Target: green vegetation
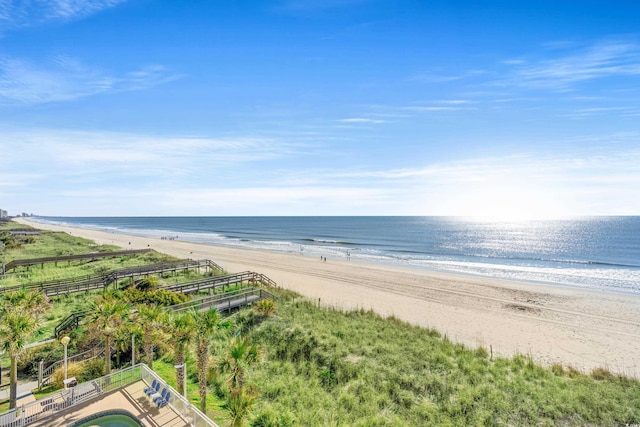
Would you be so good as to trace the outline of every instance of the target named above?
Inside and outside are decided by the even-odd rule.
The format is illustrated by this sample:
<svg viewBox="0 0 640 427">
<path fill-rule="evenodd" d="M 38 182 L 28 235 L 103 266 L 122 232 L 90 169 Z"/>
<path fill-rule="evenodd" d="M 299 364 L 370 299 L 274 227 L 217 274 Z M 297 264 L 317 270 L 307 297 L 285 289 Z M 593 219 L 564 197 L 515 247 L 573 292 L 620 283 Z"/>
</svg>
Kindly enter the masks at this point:
<svg viewBox="0 0 640 427">
<path fill-rule="evenodd" d="M 17 400 L 18 367 L 18 359 L 22 354 L 30 336 L 34 334 L 38 328 L 39 317 L 50 308 L 49 301 L 45 295 L 38 291 L 17 290 L 17 291 L 3 293 L 0 297 L 0 344 L 10 360 L 10 409 L 15 408 Z"/>
<path fill-rule="evenodd" d="M 34 299 L 12 296 L 32 316 L 38 317 L 43 324 L 39 335 L 27 324 L 14 328 L 5 313 L 0 324 L 6 334 L 16 332 L 25 342 L 26 330 L 41 338 L 49 335 L 55 323 L 68 313 L 93 305 L 91 321 L 70 334 L 73 351 L 89 348 L 105 341 L 112 342 L 117 350 L 115 367 L 127 366 L 132 334 L 149 362 L 159 354 L 153 362 L 153 369 L 177 390 L 181 388 L 183 373 L 172 366 L 187 362 L 187 399 L 202 408 L 220 425 L 263 427 L 347 425 L 353 426 L 498 425 L 576 426 L 580 425 L 609 426 L 640 423 L 640 382 L 599 369 L 587 374 L 559 365 L 544 369 L 525 356 L 492 359 L 485 349 L 470 349 L 450 341 L 435 331 L 412 326 L 393 318 L 383 318 L 368 310 L 344 311 L 321 308 L 291 292 L 270 289 L 279 300 L 256 303 L 253 310 L 242 310 L 227 321 L 214 312 L 190 313 L 163 319 L 157 307 L 147 307 L 135 314 L 130 310 L 140 302 L 161 305 L 174 297 L 157 293 L 156 287 L 167 280 L 201 277 L 189 272 L 185 277 L 170 276 L 132 282 L 129 290 L 101 294 L 94 292 L 59 297 L 52 300 L 53 309 L 47 313 L 28 311 Z M 50 280 L 46 273 L 65 278 L 83 269 L 98 271 L 111 264 L 156 263 L 161 255 L 151 254 L 124 259 L 103 260 L 92 263 L 62 263 L 58 266 L 34 267 L 28 272 Z M 16 367 L 25 374 L 33 373 L 39 360 L 55 361 L 61 357 L 62 346 L 58 342 L 19 354 Z M 21 258 L 41 256 L 33 247 L 43 240 L 54 239 L 62 248 L 78 244 L 78 253 L 88 252 L 88 244 L 47 233 L 11 252 Z M 112 368 L 112 361 L 95 360 L 69 368 L 77 370 L 77 378 L 90 379 Z M 8 409 L 9 403 L 0 402 L 0 410 Z M 5 354 L 2 366 L 8 366 L 9 358 Z M 22 256 L 27 249 L 34 255 Z M 5 338 L 0 344 L 10 347 Z"/>
<path fill-rule="evenodd" d="M 254 407 L 255 420 L 272 420 L 277 426 L 289 424 L 273 421 L 273 414 L 280 414 L 302 426 L 331 425 L 387 425 L 391 426 L 456 425 L 614 425 L 640 422 L 640 382 L 599 370 L 587 376 L 574 370 L 542 368 L 525 356 L 491 359 L 484 349 L 473 350 L 451 342 L 436 332 L 409 325 L 393 318 L 384 319 L 372 312 L 360 310 L 348 312 L 319 308 L 305 300 L 290 296 L 278 304 L 278 314 L 245 331 L 264 350 L 264 361 L 247 371 L 247 377 L 257 385 L 260 395 Z M 255 323 L 254 314 L 240 312 L 235 322 L 240 326 Z"/>
</svg>

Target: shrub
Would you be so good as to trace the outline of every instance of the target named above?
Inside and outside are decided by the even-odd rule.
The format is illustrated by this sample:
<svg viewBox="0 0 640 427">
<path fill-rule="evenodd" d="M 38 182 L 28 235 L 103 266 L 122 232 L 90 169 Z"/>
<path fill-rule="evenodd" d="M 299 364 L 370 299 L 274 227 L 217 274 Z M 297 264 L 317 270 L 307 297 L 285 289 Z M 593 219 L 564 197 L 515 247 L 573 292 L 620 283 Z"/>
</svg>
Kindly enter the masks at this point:
<svg viewBox="0 0 640 427">
<path fill-rule="evenodd" d="M 283 413 L 282 412 L 278 413 L 271 409 L 267 409 L 254 418 L 250 425 L 252 427 L 290 427 L 295 425 L 295 418 L 288 413 L 287 412 Z"/>
<path fill-rule="evenodd" d="M 123 298 L 127 301 L 133 304 L 155 304 L 161 306 L 166 306 L 178 304 L 187 301 L 188 297 L 182 294 L 162 289 L 150 291 L 142 291 L 134 288 L 130 288 L 123 292 Z"/>
<path fill-rule="evenodd" d="M 267 299 L 263 299 L 258 301 L 254 305 L 254 309 L 260 316 L 267 317 L 276 313 L 276 305 L 274 301 Z"/>
<path fill-rule="evenodd" d="M 76 377 L 79 382 L 83 382 L 98 378 L 105 375 L 105 361 L 101 358 L 96 358 L 82 363 L 82 372 L 81 377 Z"/>
<path fill-rule="evenodd" d="M 75 377 L 81 383 L 83 376 L 84 372 L 84 368 L 83 364 L 77 363 L 68 363 L 67 368 L 67 378 Z M 55 370 L 51 378 L 54 385 L 58 388 L 64 388 L 64 366 L 61 366 Z"/>
<path fill-rule="evenodd" d="M 592 379 L 599 380 L 611 379 L 615 376 L 607 369 L 599 367 L 592 370 L 591 375 Z"/>
<path fill-rule="evenodd" d="M 18 360 L 18 371 L 30 376 L 38 376 L 39 362 L 43 360 L 43 367 L 47 367 L 56 361 L 62 360 L 64 352 L 62 345 L 59 343 L 54 343 L 39 347 L 28 349 Z"/>
</svg>

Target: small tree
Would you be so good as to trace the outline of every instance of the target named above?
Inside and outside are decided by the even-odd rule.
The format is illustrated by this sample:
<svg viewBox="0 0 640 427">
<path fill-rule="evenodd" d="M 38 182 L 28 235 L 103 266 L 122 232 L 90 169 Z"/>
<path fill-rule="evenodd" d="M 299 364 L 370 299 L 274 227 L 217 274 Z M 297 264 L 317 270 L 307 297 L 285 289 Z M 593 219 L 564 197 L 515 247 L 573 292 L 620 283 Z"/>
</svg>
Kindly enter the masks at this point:
<svg viewBox="0 0 640 427">
<path fill-rule="evenodd" d="M 88 317 L 89 323 L 100 330 L 104 338 L 105 344 L 105 371 L 108 376 L 111 372 L 111 353 L 112 339 L 118 330 L 129 316 L 130 306 L 113 298 L 102 298 L 97 302 L 93 303 L 90 307 L 90 313 Z"/>
<path fill-rule="evenodd" d="M 155 305 L 143 305 L 137 307 L 136 323 L 141 328 L 142 334 L 142 343 L 143 351 L 146 357 L 149 368 L 153 369 L 153 362 L 154 352 L 157 344 L 162 342 L 165 336 L 163 331 L 167 323 L 167 316 L 166 312 L 162 307 Z"/>
<path fill-rule="evenodd" d="M 246 387 L 244 379 L 246 371 L 249 367 L 256 364 L 259 360 L 259 353 L 258 348 L 249 338 L 241 337 L 237 337 L 233 339 L 225 357 L 221 362 L 219 366 L 220 373 L 227 374 L 226 382 L 229 389 L 229 394 L 225 406 L 229 413 L 232 427 L 239 427 L 248 414 L 250 409 L 257 398 L 257 390 L 252 386 Z"/>
<path fill-rule="evenodd" d="M 0 344 L 9 356 L 11 365 L 10 380 L 10 409 L 16 408 L 17 398 L 17 366 L 18 358 L 22 353 L 29 337 L 38 330 L 38 316 L 44 313 L 51 307 L 47 298 L 41 291 L 28 291 L 22 290 L 5 293 L 0 300 Z"/>
<path fill-rule="evenodd" d="M 10 371 L 10 409 L 16 408 L 17 399 L 17 359 L 22 353 L 27 340 L 37 329 L 37 323 L 34 316 L 26 313 L 18 313 L 13 311 L 9 311 L 3 316 L 2 323 L 0 327 L 0 342 L 2 342 L 2 347 L 10 357 L 11 370 Z"/>
<path fill-rule="evenodd" d="M 174 359 L 176 365 L 184 365 L 186 361 L 186 352 L 189 345 L 195 337 L 197 327 L 191 312 L 187 312 L 173 314 L 167 326 L 168 333 L 172 336 L 174 345 Z M 176 382 L 179 393 L 184 395 L 186 390 L 184 390 L 184 375 L 186 375 L 185 369 L 176 369 Z"/>
<path fill-rule="evenodd" d="M 194 309 L 191 313 L 196 325 L 196 352 L 199 390 L 200 394 L 200 403 L 202 412 L 206 413 L 207 378 L 209 358 L 209 346 L 211 338 L 217 335 L 224 334 L 231 329 L 231 322 L 227 320 L 223 320 L 219 313 L 214 307 L 206 311 L 200 312 Z"/>
</svg>

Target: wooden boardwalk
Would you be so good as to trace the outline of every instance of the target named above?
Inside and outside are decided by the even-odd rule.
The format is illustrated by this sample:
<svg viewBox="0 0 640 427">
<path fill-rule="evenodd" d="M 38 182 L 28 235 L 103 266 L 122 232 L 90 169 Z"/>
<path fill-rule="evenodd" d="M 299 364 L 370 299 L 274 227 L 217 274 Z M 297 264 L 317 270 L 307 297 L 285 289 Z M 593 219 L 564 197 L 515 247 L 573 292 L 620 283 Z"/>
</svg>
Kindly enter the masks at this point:
<svg viewBox="0 0 640 427">
<path fill-rule="evenodd" d="M 176 261 L 117 270 L 100 275 L 86 276 L 20 285 L 0 288 L 0 293 L 21 289 L 34 290 L 40 290 L 50 297 L 79 292 L 101 289 L 105 289 L 110 285 L 123 279 L 164 273 L 169 272 L 176 272 L 180 270 L 198 270 L 202 269 L 222 271 L 221 267 L 210 260 L 180 260 Z"/>
<path fill-rule="evenodd" d="M 273 296 L 262 290 L 265 296 L 259 295 L 237 295 L 239 291 L 249 290 L 249 292 L 256 289 L 250 286 L 258 284 L 268 287 L 277 287 L 276 283 L 265 275 L 249 271 L 239 273 L 221 276 L 214 276 L 207 278 L 180 284 L 164 286 L 160 288 L 186 294 L 195 293 L 205 291 L 213 291 L 222 290 L 223 292 L 215 295 L 187 302 L 182 304 L 193 304 L 197 301 L 201 301 L 201 304 L 205 304 L 205 300 L 211 302 L 218 298 L 217 302 L 210 304 L 221 311 L 229 311 L 263 298 L 273 298 Z M 77 328 L 89 312 L 86 310 L 75 312 L 70 314 L 58 323 L 54 330 L 54 337 L 60 337 L 64 333 L 70 330 Z M 231 292 L 226 292 L 225 289 L 240 285 L 241 289 Z M 181 305 L 169 307 L 172 311 L 178 311 Z"/>
<path fill-rule="evenodd" d="M 55 263 L 65 261 L 88 260 L 95 260 L 105 258 L 124 256 L 147 253 L 152 251 L 149 249 L 141 249 L 139 250 L 129 250 L 109 252 L 96 252 L 92 253 L 71 255 L 52 257 L 45 257 L 37 258 L 12 260 L 4 265 L 3 274 L 18 267 L 37 265 L 42 265 L 46 263 Z"/>
</svg>

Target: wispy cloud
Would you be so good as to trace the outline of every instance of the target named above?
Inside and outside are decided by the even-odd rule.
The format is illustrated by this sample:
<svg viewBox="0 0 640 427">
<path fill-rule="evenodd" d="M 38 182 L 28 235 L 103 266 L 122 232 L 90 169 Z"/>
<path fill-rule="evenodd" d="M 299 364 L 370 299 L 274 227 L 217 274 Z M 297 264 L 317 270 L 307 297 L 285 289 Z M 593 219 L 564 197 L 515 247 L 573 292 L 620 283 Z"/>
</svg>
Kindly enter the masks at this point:
<svg viewBox="0 0 640 427">
<path fill-rule="evenodd" d="M 26 168 L 44 171 L 52 180 L 77 178 L 104 180 L 132 177 L 156 178 L 160 177 L 180 179 L 191 176 L 215 177 L 222 170 L 230 170 L 248 162 L 260 162 L 291 155 L 292 151 L 298 148 L 293 145 L 266 138 L 211 138 L 192 136 L 161 136 L 108 132 L 71 131 L 51 129 L 17 131 L 5 130 L 0 137 L 0 149 L 7 164 L 7 169 L 16 173 Z M 40 153 L 36 159 L 30 153 Z"/>
<path fill-rule="evenodd" d="M 125 2 L 128 0 L 0 0 L 0 31 L 13 29 L 41 24 L 50 21 L 67 21 L 81 19 L 117 5 Z"/>
<path fill-rule="evenodd" d="M 613 115 L 613 116 L 618 117 L 631 118 L 640 116 L 640 108 L 636 107 L 593 107 L 589 108 L 583 108 L 572 111 L 565 114 L 562 116 L 574 119 L 586 119 L 594 117 L 601 117 Z"/>
<path fill-rule="evenodd" d="M 377 124 L 386 122 L 384 120 L 368 118 L 360 117 L 355 117 L 351 118 L 347 118 L 336 120 L 341 123 L 356 124 Z"/>
<path fill-rule="evenodd" d="M 448 71 L 436 70 L 432 70 L 412 75 L 407 80 L 430 84 L 438 84 L 443 83 L 456 82 L 488 74 L 486 70 L 474 69 L 473 70 L 446 72 Z"/>
<path fill-rule="evenodd" d="M 170 73 L 161 66 L 155 65 L 117 75 L 112 73 L 87 66 L 73 59 L 66 57 L 55 57 L 45 63 L 36 65 L 17 58 L 0 58 L 0 103 L 38 104 L 52 102 L 73 100 L 79 98 L 100 94 L 141 90 L 169 82 L 178 79 L 179 75 Z"/>
<path fill-rule="evenodd" d="M 610 77 L 633 76 L 640 76 L 640 44 L 634 41 L 622 40 L 610 40 L 600 42 L 578 50 L 573 50 L 555 58 L 542 60 L 537 62 L 525 61 L 516 64 L 513 74 L 505 83 L 531 87 L 543 87 L 555 89 L 566 89 L 574 84 L 586 81 Z"/>
</svg>

